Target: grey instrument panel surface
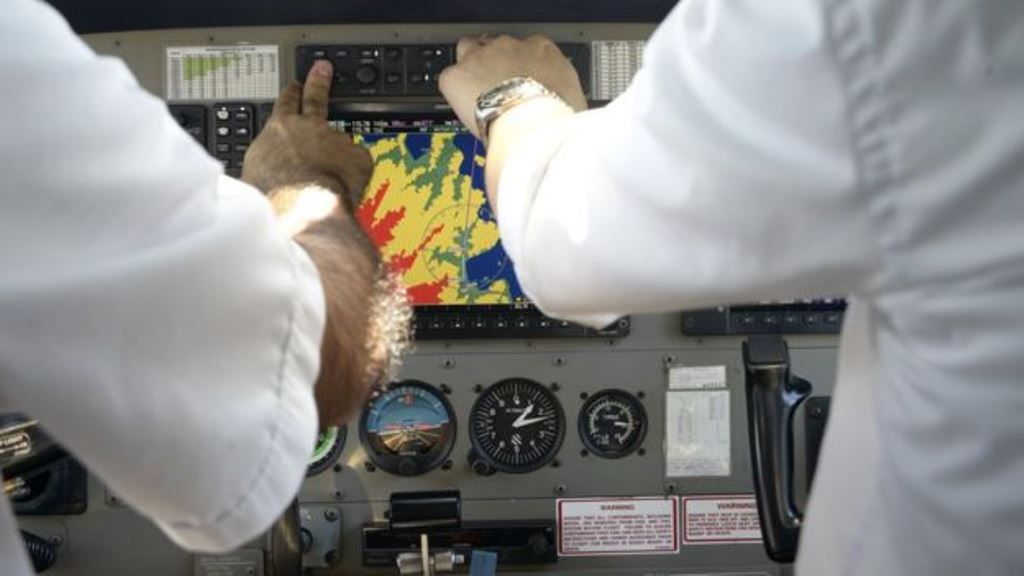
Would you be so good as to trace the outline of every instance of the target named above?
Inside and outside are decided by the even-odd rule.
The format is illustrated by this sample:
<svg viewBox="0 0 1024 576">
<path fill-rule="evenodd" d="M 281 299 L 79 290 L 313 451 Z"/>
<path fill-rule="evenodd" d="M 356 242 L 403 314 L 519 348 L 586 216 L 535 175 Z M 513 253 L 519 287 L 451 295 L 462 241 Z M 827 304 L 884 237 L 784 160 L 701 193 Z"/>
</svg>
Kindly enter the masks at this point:
<svg viewBox="0 0 1024 576">
<path fill-rule="evenodd" d="M 681 495 L 750 493 L 740 338 L 701 339 L 682 337 L 678 314 L 634 317 L 631 336 L 618 341 L 588 340 L 427 342 L 407 360 L 402 376 L 452 388 L 449 397 L 459 424 L 450 470 L 436 469 L 420 477 L 404 478 L 366 469 L 356 422 L 350 423 L 347 443 L 338 462 L 343 466 L 307 479 L 299 495 L 300 503 L 338 507 L 343 518 L 341 563 L 332 574 L 395 574 L 395 570 L 363 570 L 359 554 L 362 523 L 381 519 L 392 491 L 456 488 L 462 492 L 464 519 L 553 519 L 555 497 Z M 161 31 L 94 35 L 86 39 L 98 52 L 123 57 L 145 88 L 158 95 L 163 91 L 163 48 L 172 45 L 230 44 L 240 42 L 280 44 L 283 78 L 293 76 L 293 47 L 301 43 L 355 42 L 402 43 L 451 42 L 464 35 L 483 33 L 548 34 L 557 41 L 630 40 L 647 38 L 652 27 L 639 25 L 409 25 L 284 27 Z M 566 412 L 567 432 L 557 460 L 560 465 L 524 475 L 475 476 L 466 460 L 469 445 L 465 424 L 477 385 L 486 386 L 508 376 L 524 376 L 548 385 L 558 383 L 556 394 Z M 155 576 L 181 576 L 193 573 L 193 556 L 176 548 L 147 521 L 106 496 L 101 482 L 91 479 L 89 509 L 83 516 L 23 519 L 23 525 L 41 532 L 65 535 L 65 553 L 52 573 L 83 575 L 143 573 Z M 723 478 L 665 478 L 664 436 L 666 369 L 668 363 L 727 366 L 731 414 L 731 476 Z M 786 572 L 767 559 L 759 545 L 686 546 L 676 555 L 563 559 L 557 564 L 517 570 L 538 574 L 778 574 Z M 581 455 L 582 443 L 574 427 L 583 394 L 613 387 L 642 393 L 650 424 L 642 455 L 635 453 L 617 461 Z M 815 395 L 830 394 L 835 370 L 837 338 L 825 336 L 791 337 L 794 370 L 815 384 Z M 266 547 L 257 541 L 251 547 Z"/>
</svg>

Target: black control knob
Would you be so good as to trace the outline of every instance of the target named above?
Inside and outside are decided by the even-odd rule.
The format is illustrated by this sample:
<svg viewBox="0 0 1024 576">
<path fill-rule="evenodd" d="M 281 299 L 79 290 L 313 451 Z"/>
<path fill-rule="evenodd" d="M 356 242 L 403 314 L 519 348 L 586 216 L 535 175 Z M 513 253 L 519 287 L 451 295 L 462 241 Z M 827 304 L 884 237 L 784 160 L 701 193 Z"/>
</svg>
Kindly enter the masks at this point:
<svg viewBox="0 0 1024 576">
<path fill-rule="evenodd" d="M 304 554 L 309 553 L 312 549 L 314 538 L 310 530 L 306 528 L 301 528 L 301 552 Z"/>
<path fill-rule="evenodd" d="M 379 72 L 376 66 L 370 65 L 363 65 L 356 70 L 355 77 L 360 84 L 367 85 L 373 84 L 377 82 L 379 76 Z"/>
<path fill-rule="evenodd" d="M 468 460 L 474 472 L 479 475 L 484 476 L 488 476 L 492 475 L 497 471 L 490 464 L 479 458 L 475 451 L 471 451 L 468 457 Z"/>
<path fill-rule="evenodd" d="M 545 556 L 549 551 L 550 546 L 547 538 L 543 533 L 535 532 L 528 537 L 527 543 L 527 547 L 531 554 L 537 557 Z"/>
<path fill-rule="evenodd" d="M 406 476 L 412 476 L 416 475 L 418 471 L 418 467 L 415 461 L 411 458 L 402 458 L 398 464 L 397 471 L 399 475 Z"/>
<path fill-rule="evenodd" d="M 342 558 L 340 552 L 336 549 L 332 549 L 324 554 L 323 560 L 326 565 L 330 567 L 336 566 L 341 563 Z"/>
</svg>

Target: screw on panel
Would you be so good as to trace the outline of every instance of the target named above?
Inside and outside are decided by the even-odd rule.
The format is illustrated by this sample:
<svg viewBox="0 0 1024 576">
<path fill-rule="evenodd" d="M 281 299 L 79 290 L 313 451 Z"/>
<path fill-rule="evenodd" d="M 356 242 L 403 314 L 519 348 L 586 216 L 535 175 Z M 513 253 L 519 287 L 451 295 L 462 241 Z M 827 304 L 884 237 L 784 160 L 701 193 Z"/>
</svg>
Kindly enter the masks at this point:
<svg viewBox="0 0 1024 576">
<path fill-rule="evenodd" d="M 334 498 L 338 500 L 342 499 L 343 497 L 343 492 L 341 491 L 335 491 L 334 494 Z"/>
<path fill-rule="evenodd" d="M 581 449 L 580 454 L 581 457 L 586 457 L 589 455 L 589 451 L 586 449 Z"/>
<path fill-rule="evenodd" d="M 564 484 L 555 485 L 554 492 L 558 495 L 566 494 L 567 488 Z"/>
<path fill-rule="evenodd" d="M 637 450 L 637 455 L 640 456 L 644 456 L 646 453 L 646 449 L 642 447 Z"/>
<path fill-rule="evenodd" d="M 365 471 L 373 473 L 376 469 L 375 465 L 371 462 L 368 461 L 364 463 Z"/>
<path fill-rule="evenodd" d="M 664 364 L 669 365 L 674 364 L 676 361 L 676 357 L 673 355 L 664 355 L 663 360 Z"/>
<path fill-rule="evenodd" d="M 324 509 L 324 518 L 329 522 L 334 522 L 338 520 L 338 514 L 336 510 L 330 508 Z"/>
<path fill-rule="evenodd" d="M 114 507 L 120 507 L 124 505 L 124 504 L 118 496 L 108 488 L 105 491 L 105 502 L 107 506 Z"/>
<path fill-rule="evenodd" d="M 475 384 L 473 388 L 473 391 L 478 394 L 482 392 L 484 387 L 480 384 Z"/>
<path fill-rule="evenodd" d="M 664 486 L 664 491 L 668 494 L 673 494 L 675 493 L 677 488 L 676 487 L 675 483 L 666 483 Z"/>
<path fill-rule="evenodd" d="M 442 383 L 441 385 L 440 383 L 440 388 L 441 392 L 447 395 L 451 395 L 452 391 L 451 387 L 444 383 Z"/>
<path fill-rule="evenodd" d="M 444 462 L 441 467 L 442 470 L 450 470 L 453 466 L 453 461 L 449 459 Z"/>
<path fill-rule="evenodd" d="M 551 463 L 551 467 L 556 468 L 560 467 L 560 462 L 558 459 L 554 459 Z"/>
<path fill-rule="evenodd" d="M 586 400 L 589 396 L 590 395 L 586 392 L 581 392 L 580 395 L 579 394 L 581 400 Z"/>
<path fill-rule="evenodd" d="M 254 576 L 256 573 L 256 569 L 250 566 L 246 568 L 246 574 L 250 576 Z"/>
<path fill-rule="evenodd" d="M 59 535 L 55 535 L 48 539 L 52 545 L 56 547 L 61 547 L 64 542 L 63 538 Z"/>
<path fill-rule="evenodd" d="M 623 318 L 618 321 L 618 327 L 623 329 L 629 327 L 630 323 L 627 319 Z"/>
<path fill-rule="evenodd" d="M 336 473 L 341 473 L 343 469 L 342 465 L 340 464 L 335 464 L 333 467 L 333 471 Z"/>
<path fill-rule="evenodd" d="M 641 400 L 645 398 L 645 392 L 641 390 L 639 391 L 637 391 L 636 395 L 638 399 L 642 399 Z"/>
<path fill-rule="evenodd" d="M 566 364 L 566 360 L 562 357 L 557 357 L 552 360 L 553 365 L 557 367 L 560 367 L 565 365 Z"/>
<path fill-rule="evenodd" d="M 452 358 L 447 358 L 442 361 L 442 366 L 447 369 L 455 368 L 456 364 L 456 360 Z"/>
<path fill-rule="evenodd" d="M 335 549 L 333 549 L 324 554 L 324 562 L 329 566 L 335 566 L 340 563 L 341 559 L 340 553 Z"/>
<path fill-rule="evenodd" d="M 207 40 L 209 43 L 213 43 L 215 40 L 214 36 L 209 36 L 208 35 Z"/>
<path fill-rule="evenodd" d="M 557 392 L 560 390 L 560 386 L 558 382 L 552 382 L 550 386 L 550 388 L 553 392 Z"/>
</svg>

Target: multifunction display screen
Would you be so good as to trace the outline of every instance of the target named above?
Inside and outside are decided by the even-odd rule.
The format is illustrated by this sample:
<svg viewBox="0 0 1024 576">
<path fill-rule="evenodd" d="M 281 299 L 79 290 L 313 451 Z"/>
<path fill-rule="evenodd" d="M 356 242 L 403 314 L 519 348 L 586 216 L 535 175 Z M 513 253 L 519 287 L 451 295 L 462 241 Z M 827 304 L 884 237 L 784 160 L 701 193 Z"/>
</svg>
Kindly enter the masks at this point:
<svg viewBox="0 0 1024 576">
<path fill-rule="evenodd" d="M 484 192 L 484 151 L 482 146 L 459 122 L 444 114 L 377 114 L 359 113 L 331 120 L 333 127 L 353 135 L 354 141 L 368 149 L 375 163 L 373 176 L 364 199 L 357 211 L 358 218 L 380 250 L 387 265 L 402 277 L 414 306 L 526 305 L 526 299 L 500 241 L 498 226 Z"/>
</svg>

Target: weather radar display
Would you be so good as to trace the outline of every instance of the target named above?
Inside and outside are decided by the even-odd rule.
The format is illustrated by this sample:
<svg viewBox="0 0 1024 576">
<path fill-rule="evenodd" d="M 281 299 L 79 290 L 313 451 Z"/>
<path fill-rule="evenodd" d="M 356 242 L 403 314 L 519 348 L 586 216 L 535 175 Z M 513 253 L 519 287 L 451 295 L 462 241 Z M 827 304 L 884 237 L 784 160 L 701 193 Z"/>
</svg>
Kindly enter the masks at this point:
<svg viewBox="0 0 1024 576">
<path fill-rule="evenodd" d="M 513 305 L 526 302 L 512 265 L 500 243 L 498 226 L 484 193 L 484 151 L 481 144 L 456 121 L 442 118 L 379 118 L 349 119 L 333 122 L 336 128 L 352 133 L 354 141 L 367 148 L 375 162 L 375 170 L 364 200 L 357 210 L 357 217 L 377 246 L 390 269 L 401 275 L 413 304 L 418 306 Z"/>
</svg>

